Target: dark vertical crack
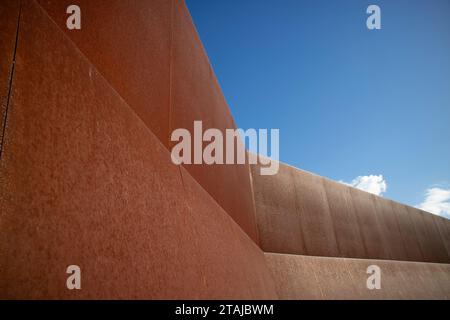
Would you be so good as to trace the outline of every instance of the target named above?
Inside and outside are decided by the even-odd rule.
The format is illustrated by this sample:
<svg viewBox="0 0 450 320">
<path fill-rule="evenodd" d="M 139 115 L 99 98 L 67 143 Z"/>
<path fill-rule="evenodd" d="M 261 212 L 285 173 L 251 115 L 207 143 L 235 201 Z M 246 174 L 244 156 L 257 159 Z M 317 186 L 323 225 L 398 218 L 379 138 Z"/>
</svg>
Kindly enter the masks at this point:
<svg viewBox="0 0 450 320">
<path fill-rule="evenodd" d="M 12 87 L 14 75 L 16 58 L 17 47 L 18 45 L 19 31 L 21 15 L 21 2 L 19 2 L 19 12 L 17 22 L 16 34 L 12 60 L 11 67 L 10 77 L 9 78 L 8 91 L 6 103 L 5 112 L 3 120 L 2 135 L 0 147 L 0 160 L 2 156 L 5 140 L 7 122 L 10 100 L 12 92 Z"/>
</svg>

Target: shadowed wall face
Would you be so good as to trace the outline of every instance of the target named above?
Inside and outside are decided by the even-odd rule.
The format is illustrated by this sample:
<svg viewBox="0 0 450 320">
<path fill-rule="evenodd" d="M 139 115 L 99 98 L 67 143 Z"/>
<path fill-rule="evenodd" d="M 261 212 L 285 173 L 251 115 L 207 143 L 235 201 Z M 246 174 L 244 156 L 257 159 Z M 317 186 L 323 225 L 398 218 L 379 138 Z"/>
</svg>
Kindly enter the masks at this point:
<svg viewBox="0 0 450 320">
<path fill-rule="evenodd" d="M 74 1 L 64 0 L 38 0 L 38 2 L 81 51 L 158 138 L 168 150 L 175 144 L 170 141 L 171 132 L 177 128 L 186 128 L 193 134 L 193 124 L 195 120 L 202 120 L 204 129 L 215 128 L 223 130 L 236 127 L 230 112 L 184 2 L 180 0 L 125 1 L 119 0 L 83 0 L 76 2 L 82 13 L 82 21 L 81 30 L 67 30 L 66 25 L 66 9 Z M 258 239 L 250 177 L 249 165 L 185 165 L 185 167 L 198 182 L 257 244 Z"/>
<path fill-rule="evenodd" d="M 443 240 L 446 250 L 447 254 L 450 258 L 450 220 L 446 219 L 442 219 L 442 218 L 437 216 L 433 216 L 433 219 L 441 237 Z"/>
<path fill-rule="evenodd" d="M 23 1 L 16 61 L 3 155 L 0 161 L 0 298 L 67 299 L 133 299 L 267 299 L 276 298 L 274 286 L 261 251 L 244 232 L 184 168 L 172 164 L 169 152 L 128 105 L 35 1 Z M 67 290 L 66 285 L 66 267 L 72 264 L 80 265 L 82 272 L 82 290 Z"/>
<path fill-rule="evenodd" d="M 257 165 L 252 166 L 252 172 L 258 227 L 262 249 L 267 252 L 298 254 L 318 256 L 402 260 L 448 263 L 450 259 L 448 254 L 450 226 L 447 220 L 408 206 L 402 205 L 286 165 L 280 164 L 279 174 L 272 176 L 262 176 L 258 174 L 259 169 Z"/>
</svg>

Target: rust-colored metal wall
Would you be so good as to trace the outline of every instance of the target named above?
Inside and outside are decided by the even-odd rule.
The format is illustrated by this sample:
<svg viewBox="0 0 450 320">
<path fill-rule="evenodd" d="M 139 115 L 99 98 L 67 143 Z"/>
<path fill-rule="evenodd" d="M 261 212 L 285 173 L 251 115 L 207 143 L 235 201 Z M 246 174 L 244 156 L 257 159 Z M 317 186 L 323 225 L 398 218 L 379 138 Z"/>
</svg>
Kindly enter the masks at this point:
<svg viewBox="0 0 450 320">
<path fill-rule="evenodd" d="M 255 203 L 261 246 L 264 251 L 271 252 L 320 256 L 417 261 L 449 263 L 450 259 L 448 254 L 450 227 L 447 220 L 413 208 L 371 194 L 280 163 L 279 174 L 272 176 L 260 176 L 258 165 L 252 166 L 252 177 L 255 196 Z"/>
<path fill-rule="evenodd" d="M 364 257 L 366 256 L 366 252 L 364 244 L 362 240 L 362 231 L 358 223 L 356 211 L 351 196 L 350 189 L 342 185 L 329 180 L 324 180 L 324 187 L 330 211 L 334 213 L 333 218 L 333 224 L 335 232 L 337 244 L 339 252 L 339 256 Z"/>
<path fill-rule="evenodd" d="M 175 1 L 174 12 L 173 38 L 172 87 L 171 130 L 178 128 L 186 128 L 193 134 L 193 124 L 195 120 L 202 120 L 203 130 L 214 128 L 221 130 L 224 135 L 227 128 L 236 128 L 235 124 L 203 47 L 191 19 L 187 9 L 183 1 Z M 185 167 L 192 175 L 216 200 L 248 234 L 255 242 L 259 244 L 250 175 L 250 168 L 248 164 L 240 165 L 235 165 L 185 165 Z"/>
<path fill-rule="evenodd" d="M 433 216 L 434 221 L 437 227 L 438 231 L 440 235 L 443 240 L 446 250 L 448 256 L 450 257 L 450 231 L 449 233 L 450 227 L 450 220 L 439 218 L 441 217 Z"/>
<path fill-rule="evenodd" d="M 0 156 L 1 154 L 4 129 L 6 113 L 8 107 L 11 77 L 13 70 L 13 63 L 19 14 L 19 2 L 15 0 L 4 0 L 0 6 L 0 52 L 1 56 L 0 63 Z"/>
<path fill-rule="evenodd" d="M 184 168 L 172 164 L 169 152 L 143 122 L 36 2 L 23 0 L 15 70 L 3 153 L 0 163 L 0 298 L 76 299 L 83 298 L 153 298 L 266 299 L 276 298 L 275 289 L 262 252 L 256 245 Z M 72 264 L 80 265 L 82 271 L 81 290 L 66 290 L 66 267 Z"/>
<path fill-rule="evenodd" d="M 367 298 L 449 298 L 449 266 L 440 264 L 372 260 L 379 259 L 450 262 L 450 225 L 449 221 L 285 165 L 276 176 L 260 176 L 258 168 L 245 165 L 208 166 L 198 165 L 175 166 L 170 159 L 170 132 L 177 127 L 192 129 L 193 120 L 203 120 L 203 128 L 236 128 L 233 120 L 184 3 L 176 0 L 134 1 L 78 1 L 82 11 L 82 30 L 66 30 L 68 0 L 5 0 L 0 3 L 0 82 L 2 109 L 2 127 L 6 123 L 0 167 L 0 298 L 69 299 L 106 298 L 184 299 Z M 382 266 L 385 290 L 371 292 L 365 288 L 367 264 Z M 82 268 L 82 290 L 66 290 L 66 267 L 73 263 Z M 264 251 L 295 254 L 264 254 L 256 244 L 260 239 Z M 346 259 L 333 257 L 354 257 L 366 259 Z M 18 43 L 14 64 L 16 34 Z"/>
<path fill-rule="evenodd" d="M 366 259 L 358 259 L 323 257 L 266 253 L 266 260 L 276 284 L 278 294 L 281 299 L 450 299 L 450 265 L 444 264 Z M 380 266 L 381 276 L 381 289 L 368 290 L 367 285 L 368 276 L 367 268 L 372 265 Z"/>
<path fill-rule="evenodd" d="M 173 129 L 180 128 L 187 128 L 193 136 L 193 121 L 202 120 L 204 130 L 213 127 L 222 130 L 236 127 L 185 4 L 182 0 L 123 1 L 119 0 L 83 0 L 77 1 L 82 13 L 82 30 L 67 30 L 66 25 L 66 8 L 74 1 L 66 0 L 38 0 L 38 2 L 121 96 L 167 148 L 171 148 L 170 136 Z M 249 165 L 185 165 L 188 171 L 243 229 L 258 244 L 258 238 L 250 177 Z"/>
<path fill-rule="evenodd" d="M 350 192 L 352 201 L 355 209 L 357 221 L 361 231 L 362 238 L 366 253 L 366 258 L 379 259 L 389 259 L 390 257 L 388 248 L 389 244 L 386 240 L 385 233 L 387 232 L 380 223 L 378 213 L 375 208 L 375 204 L 371 195 L 351 187 Z"/>
</svg>

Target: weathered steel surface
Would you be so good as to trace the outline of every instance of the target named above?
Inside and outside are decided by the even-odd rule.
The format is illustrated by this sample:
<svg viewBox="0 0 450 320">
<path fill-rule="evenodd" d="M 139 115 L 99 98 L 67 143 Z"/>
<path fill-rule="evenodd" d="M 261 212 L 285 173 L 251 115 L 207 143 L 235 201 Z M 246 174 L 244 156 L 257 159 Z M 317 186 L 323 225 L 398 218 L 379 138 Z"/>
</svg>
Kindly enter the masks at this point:
<svg viewBox="0 0 450 320">
<path fill-rule="evenodd" d="M 38 0 L 39 5 L 43 7 L 54 22 L 60 27 L 111 85 L 161 141 L 168 147 L 169 125 L 170 81 L 171 46 L 172 42 L 172 1 L 162 0 L 153 0 L 149 1 L 135 0 L 128 1 L 118 0 L 81 0 L 76 2 L 69 0 Z M 79 5 L 81 12 L 81 30 L 69 30 L 66 25 L 66 21 L 69 16 L 66 12 L 68 6 L 73 4 Z"/>
<path fill-rule="evenodd" d="M 3 140 L 4 126 L 6 122 L 6 117 L 10 90 L 11 77 L 13 70 L 13 62 L 18 24 L 19 12 L 19 0 L 4 0 L 0 5 L 0 156 L 1 154 Z"/>
<path fill-rule="evenodd" d="M 430 262 L 449 263 L 450 259 L 448 254 L 450 225 L 447 220 L 433 216 L 429 213 L 382 198 L 280 163 L 280 172 L 273 176 L 259 176 L 259 165 L 252 166 L 252 178 L 254 186 L 255 202 L 261 247 L 266 252 L 301 254 L 319 256 L 418 261 Z"/>
<path fill-rule="evenodd" d="M 378 218 L 378 214 L 376 210 L 372 195 L 357 189 L 351 187 L 350 192 L 357 217 L 357 219 L 361 232 L 367 256 L 365 258 L 380 259 L 387 259 L 391 258 L 389 255 L 389 250 L 386 248 L 389 246 L 383 233 L 384 230 Z"/>
<path fill-rule="evenodd" d="M 184 2 L 180 0 L 125 1 L 121 0 L 77 1 L 82 13 L 82 21 L 81 30 L 67 30 L 66 25 L 66 8 L 74 2 L 70 0 L 37 0 L 41 5 L 91 62 L 167 148 L 171 148 L 170 136 L 173 129 L 186 128 L 193 134 L 193 120 L 202 120 L 204 129 L 213 127 L 218 129 L 235 128 L 235 124 Z M 257 244 L 258 240 L 250 178 L 249 165 L 203 165 L 185 165 L 190 173 L 202 186 L 246 232 Z"/>
<path fill-rule="evenodd" d="M 299 254 L 306 254 L 306 248 L 303 239 L 301 216 L 298 211 L 295 186 L 292 179 L 292 168 L 288 166 L 281 166 L 275 178 L 267 176 L 260 176 L 258 166 L 251 166 L 252 170 L 254 183 L 255 205 L 258 214 L 257 218 L 261 247 L 266 251 L 273 252 Z M 283 236 L 279 236 L 282 231 Z"/>
<path fill-rule="evenodd" d="M 442 240 L 445 246 L 448 258 L 449 256 L 450 258 L 450 220 L 441 217 L 435 216 L 433 216 L 433 219 L 438 230 Z"/>
<path fill-rule="evenodd" d="M 440 235 L 434 220 L 431 214 L 416 209 L 411 207 L 407 207 L 408 212 L 413 218 L 414 225 L 418 235 L 420 247 L 423 254 L 424 260 L 429 262 L 444 261 L 448 260 L 448 258 L 444 242 Z"/>
<path fill-rule="evenodd" d="M 399 224 L 397 219 L 396 214 L 393 208 L 393 201 L 379 197 L 373 195 L 372 197 L 380 226 L 380 230 L 384 231 L 383 232 L 383 236 L 386 244 L 387 253 L 388 252 L 390 257 L 397 260 L 408 260 L 407 252 L 401 236 L 401 232 Z"/>
<path fill-rule="evenodd" d="M 252 175 L 254 183 L 255 202 L 261 245 L 264 251 L 328 256 L 337 256 L 338 250 L 333 225 L 325 191 L 320 177 L 302 172 L 292 167 L 281 164 L 277 175 L 269 176 L 259 176 L 259 165 L 252 166 Z"/>
<path fill-rule="evenodd" d="M 170 159 L 170 131 L 179 127 L 192 128 L 193 120 L 203 120 L 203 129 L 215 127 L 223 131 L 235 125 L 185 5 L 183 1 L 78 1 L 82 11 L 82 30 L 68 31 L 65 26 L 69 1 L 41 0 L 22 0 L 14 76 L 10 79 L 19 15 L 19 1 L 8 0 L 0 2 L 0 83 L 3 121 L 8 93 L 11 89 L 6 130 L 0 167 L 0 298 L 53 298 L 238 299 L 306 298 L 318 299 L 450 298 L 450 268 L 449 264 L 391 261 L 400 260 L 450 263 L 450 221 L 282 164 L 276 176 L 261 176 L 258 166 L 241 165 L 197 165 L 175 166 Z M 66 290 L 66 267 L 73 263 L 82 268 L 82 290 Z M 368 290 L 366 268 L 372 264 L 380 266 L 382 271 L 382 290 Z M 263 250 L 282 254 L 263 253 L 257 246 L 259 238 Z"/>
<path fill-rule="evenodd" d="M 266 260 L 275 282 L 280 299 L 450 299 L 450 265 L 444 264 L 366 259 L 357 259 L 326 257 L 317 257 L 296 255 L 265 253 Z M 381 289 L 368 290 L 367 285 L 367 279 L 371 275 L 367 273 L 367 268 L 371 265 L 379 266 L 381 271 Z"/>
<path fill-rule="evenodd" d="M 413 217 L 409 214 L 408 209 L 405 205 L 396 202 L 392 202 L 392 206 L 398 222 L 400 229 L 400 233 L 403 240 L 404 246 L 406 252 L 407 258 L 406 260 L 413 261 L 425 261 L 422 253 L 421 248 L 417 234 L 414 226 Z"/>
<path fill-rule="evenodd" d="M 202 120 L 203 130 L 214 128 L 221 130 L 223 134 L 227 128 L 236 128 L 235 124 L 203 47 L 195 29 L 188 11 L 183 1 L 174 1 L 172 80 L 172 90 L 171 129 L 180 128 L 187 128 L 193 137 L 193 125 L 195 120 Z M 193 165 L 185 165 L 185 167 L 192 175 L 230 215 L 246 232 L 255 242 L 259 244 L 256 222 L 254 205 L 251 185 L 249 165 Z"/>
<path fill-rule="evenodd" d="M 0 162 L 0 298 L 78 299 L 83 298 L 164 298 L 168 299 L 217 298 L 269 299 L 277 297 L 262 251 L 183 168 L 173 165 L 167 150 L 121 97 L 34 1 L 23 1 L 18 49 L 4 154 Z M 82 290 L 67 290 L 66 285 L 66 267 L 71 264 L 80 265 L 82 272 Z"/>
<path fill-rule="evenodd" d="M 337 242 L 339 250 L 339 256 L 348 257 L 348 256 L 362 258 L 366 256 L 366 252 L 361 231 L 358 222 L 356 213 L 351 196 L 350 189 L 339 183 L 329 180 L 324 179 L 323 181 L 332 218 Z"/>
<path fill-rule="evenodd" d="M 308 255 L 334 256 L 338 255 L 338 249 L 335 232 L 333 227 L 333 223 L 325 191 L 321 177 L 314 175 L 301 172 L 291 167 L 292 176 L 296 192 L 297 205 L 300 211 L 301 219 L 301 228 L 304 236 L 303 238 Z"/>
</svg>

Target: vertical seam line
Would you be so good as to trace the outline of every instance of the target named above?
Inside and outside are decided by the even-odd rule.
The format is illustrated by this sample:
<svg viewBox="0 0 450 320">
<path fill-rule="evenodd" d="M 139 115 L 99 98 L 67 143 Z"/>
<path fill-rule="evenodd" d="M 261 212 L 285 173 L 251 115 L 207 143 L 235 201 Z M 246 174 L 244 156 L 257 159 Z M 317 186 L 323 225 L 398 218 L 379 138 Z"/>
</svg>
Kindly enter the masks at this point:
<svg viewBox="0 0 450 320">
<path fill-rule="evenodd" d="M 0 159 L 2 158 L 5 140 L 7 121 L 10 102 L 10 98 L 12 93 L 12 87 L 14 75 L 16 58 L 16 55 L 18 43 L 19 32 L 21 16 L 21 1 L 19 1 L 19 11 L 17 21 L 17 25 L 16 32 L 15 41 L 12 60 L 11 67 L 11 72 L 9 82 L 8 92 L 7 97 L 5 109 L 5 114 L 3 120 L 2 137 L 0 147 Z"/>
</svg>

